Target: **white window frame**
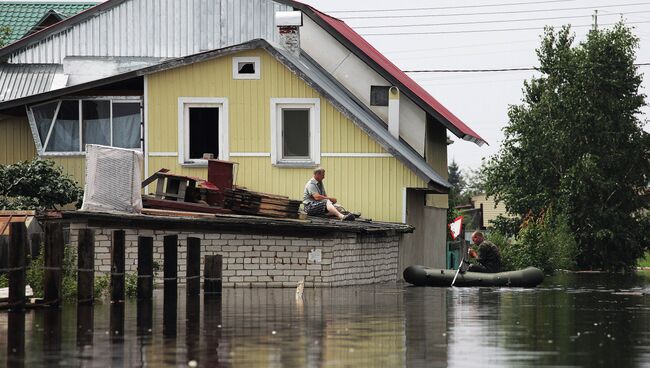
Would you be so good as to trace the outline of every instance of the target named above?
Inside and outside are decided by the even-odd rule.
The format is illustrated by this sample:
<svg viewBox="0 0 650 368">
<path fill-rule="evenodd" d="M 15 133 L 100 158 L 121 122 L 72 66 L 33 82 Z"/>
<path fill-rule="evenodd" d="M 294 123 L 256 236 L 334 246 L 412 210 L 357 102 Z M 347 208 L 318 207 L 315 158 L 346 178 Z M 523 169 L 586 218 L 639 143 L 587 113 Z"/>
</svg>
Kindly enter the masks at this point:
<svg viewBox="0 0 650 368">
<path fill-rule="evenodd" d="M 140 115 L 141 117 L 141 125 L 144 118 L 142 114 L 143 99 L 139 96 L 76 96 L 74 97 L 62 98 L 48 101 L 32 105 L 26 106 L 27 114 L 38 155 L 41 156 L 85 156 L 85 147 L 83 146 L 82 129 L 82 102 L 93 100 L 106 100 L 110 102 L 110 133 L 111 146 L 113 137 L 112 134 L 112 113 L 113 103 L 140 103 L 141 109 Z M 49 142 L 49 138 L 53 130 L 59 110 L 63 101 L 77 101 L 79 108 L 79 120 L 78 124 L 79 134 L 79 151 L 47 151 L 45 150 Z M 54 102 L 58 103 L 50 127 L 44 143 L 41 145 L 40 138 L 33 113 L 32 108 L 48 104 Z M 141 146 L 133 149 L 142 151 L 142 128 L 140 128 Z"/>
<path fill-rule="evenodd" d="M 232 73 L 233 79 L 248 80 L 257 80 L 261 79 L 260 68 L 261 63 L 260 62 L 260 57 L 232 57 Z M 238 64 L 241 62 L 250 63 L 254 64 L 255 73 L 251 74 L 240 74 Z"/>
<path fill-rule="evenodd" d="M 313 167 L 319 165 L 321 157 L 320 142 L 320 98 L 272 98 L 270 102 L 271 124 L 271 159 L 273 165 L 295 167 Z M 283 159 L 282 144 L 283 139 L 282 124 L 282 108 L 304 108 L 309 109 L 310 123 L 310 142 L 310 155 L 309 159 Z"/>
<path fill-rule="evenodd" d="M 218 108 L 219 114 L 218 128 L 219 136 L 219 147 L 218 158 L 221 160 L 229 160 L 228 105 L 228 98 L 198 97 L 178 97 L 178 163 L 185 166 L 207 166 L 207 160 L 201 159 L 189 159 L 189 133 L 189 115 L 189 108 L 198 107 Z"/>
</svg>

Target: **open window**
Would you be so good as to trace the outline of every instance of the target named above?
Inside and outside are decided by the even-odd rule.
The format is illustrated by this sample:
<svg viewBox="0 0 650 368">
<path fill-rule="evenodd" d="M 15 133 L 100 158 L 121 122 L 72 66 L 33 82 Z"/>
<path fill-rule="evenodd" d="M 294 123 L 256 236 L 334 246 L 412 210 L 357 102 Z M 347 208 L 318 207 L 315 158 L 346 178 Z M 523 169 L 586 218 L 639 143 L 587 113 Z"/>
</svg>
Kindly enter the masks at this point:
<svg viewBox="0 0 650 368">
<path fill-rule="evenodd" d="M 272 163 L 276 165 L 298 167 L 311 167 L 320 164 L 320 99 L 271 99 Z"/>
<path fill-rule="evenodd" d="M 232 59 L 233 79 L 260 79 L 260 57 L 233 57 Z"/>
<path fill-rule="evenodd" d="M 179 98 L 179 163 L 187 165 L 207 165 L 207 160 L 203 157 L 207 154 L 223 160 L 228 160 L 227 104 L 227 99 L 215 98 Z"/>
<path fill-rule="evenodd" d="M 29 107 L 28 114 L 35 138 L 38 151 L 42 155 L 77 155 L 84 153 L 86 144 L 98 144 L 116 147 L 142 149 L 141 130 L 142 120 L 140 99 L 117 97 L 99 97 L 97 98 L 69 99 L 53 101 Z"/>
</svg>

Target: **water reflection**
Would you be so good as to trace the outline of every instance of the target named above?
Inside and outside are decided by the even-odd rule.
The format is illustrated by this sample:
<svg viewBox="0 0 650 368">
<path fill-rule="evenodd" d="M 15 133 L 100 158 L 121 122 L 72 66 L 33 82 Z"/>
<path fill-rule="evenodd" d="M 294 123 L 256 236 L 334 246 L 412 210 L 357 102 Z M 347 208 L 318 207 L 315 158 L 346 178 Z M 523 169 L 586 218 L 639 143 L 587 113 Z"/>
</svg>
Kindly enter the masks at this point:
<svg viewBox="0 0 650 368">
<path fill-rule="evenodd" d="M 294 290 L 274 289 L 225 289 L 222 295 L 186 298 L 182 288 L 179 296 L 156 289 L 153 300 L 89 306 L 66 305 L 57 309 L 0 314 L 0 343 L 5 344 L 7 366 L 132 366 L 136 367 L 187 366 L 190 360 L 203 367 L 248 367 L 255 366 L 288 367 L 352 366 L 393 367 L 477 367 L 504 366 L 521 367 L 560 366 L 645 366 L 650 360 L 650 275 L 635 276 L 579 275 L 557 275 L 537 289 L 477 288 L 417 288 L 399 284 L 329 289 L 305 289 L 303 301 L 296 301 Z"/>
</svg>

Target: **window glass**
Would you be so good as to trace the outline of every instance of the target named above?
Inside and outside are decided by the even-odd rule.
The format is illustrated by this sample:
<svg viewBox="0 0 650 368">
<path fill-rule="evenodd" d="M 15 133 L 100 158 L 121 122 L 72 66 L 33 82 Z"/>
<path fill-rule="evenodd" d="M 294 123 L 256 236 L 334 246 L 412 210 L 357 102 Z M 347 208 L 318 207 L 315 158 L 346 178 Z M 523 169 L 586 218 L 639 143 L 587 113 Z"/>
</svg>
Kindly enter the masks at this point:
<svg viewBox="0 0 650 368">
<path fill-rule="evenodd" d="M 219 120 L 219 109 L 215 107 L 189 107 L 189 159 L 202 159 L 204 153 L 213 153 L 214 157 L 218 157 L 219 149 L 219 134 L 218 130 Z"/>
<path fill-rule="evenodd" d="M 141 139 L 140 128 L 141 120 L 140 103 L 117 103 L 113 102 L 113 123 L 112 127 L 113 131 L 113 146 L 125 148 L 141 148 Z"/>
<path fill-rule="evenodd" d="M 85 144 L 99 144 L 108 146 L 111 144 L 110 135 L 110 101 L 106 100 L 88 100 L 86 101 L 82 101 L 82 112 L 83 116 L 82 123 L 82 132 L 83 136 L 82 143 L 83 150 L 85 150 Z"/>
<path fill-rule="evenodd" d="M 32 108 L 32 111 L 36 125 L 39 137 L 42 145 L 44 144 L 52 123 L 56 109 L 58 105 L 58 101 L 38 106 Z"/>
<path fill-rule="evenodd" d="M 79 139 L 79 101 L 62 101 L 46 150 L 54 152 L 75 152 L 80 150 Z"/>
<path fill-rule="evenodd" d="M 308 158 L 310 154 L 309 149 L 309 139 L 310 135 L 309 126 L 309 117 L 310 113 L 309 109 L 282 109 L 282 136 L 283 158 Z"/>
<path fill-rule="evenodd" d="M 238 62 L 238 73 L 241 74 L 255 74 L 255 63 L 253 62 Z"/>
</svg>

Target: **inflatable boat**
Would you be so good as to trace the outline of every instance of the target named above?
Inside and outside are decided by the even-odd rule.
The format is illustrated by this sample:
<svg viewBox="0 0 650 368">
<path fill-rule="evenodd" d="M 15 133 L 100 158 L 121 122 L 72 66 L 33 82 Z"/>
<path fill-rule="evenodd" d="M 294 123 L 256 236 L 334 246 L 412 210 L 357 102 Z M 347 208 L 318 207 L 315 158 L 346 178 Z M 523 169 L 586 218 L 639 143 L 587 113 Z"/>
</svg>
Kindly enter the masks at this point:
<svg viewBox="0 0 650 368">
<path fill-rule="evenodd" d="M 540 269 L 533 267 L 514 271 L 495 273 L 483 273 L 471 272 L 459 273 L 453 286 L 489 286 L 512 287 L 534 287 L 540 284 L 544 278 L 544 274 Z M 417 286 L 450 287 L 453 280 L 457 270 L 447 269 L 435 269 L 418 265 L 414 265 L 406 268 L 403 273 L 403 277 L 407 282 Z"/>
</svg>

